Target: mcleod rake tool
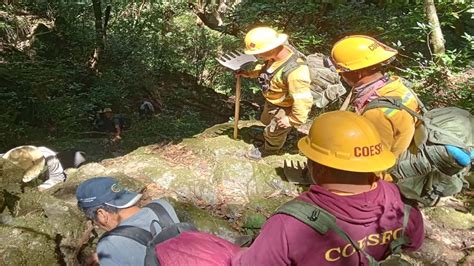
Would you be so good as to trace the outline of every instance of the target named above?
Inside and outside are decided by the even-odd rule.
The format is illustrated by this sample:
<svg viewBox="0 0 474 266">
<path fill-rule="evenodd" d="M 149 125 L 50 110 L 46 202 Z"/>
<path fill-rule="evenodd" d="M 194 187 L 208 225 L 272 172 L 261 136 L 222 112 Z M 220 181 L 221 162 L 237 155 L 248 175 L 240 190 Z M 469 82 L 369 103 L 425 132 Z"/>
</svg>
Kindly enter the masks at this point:
<svg viewBox="0 0 474 266">
<path fill-rule="evenodd" d="M 247 55 L 237 51 L 233 51 L 222 56 L 216 59 L 221 65 L 234 71 L 240 70 L 245 64 L 257 61 L 256 57 L 252 55 Z M 238 131 L 238 125 L 240 108 L 241 88 L 241 84 L 240 77 L 238 74 L 236 77 L 236 86 L 235 105 L 234 130 L 233 135 L 234 139 L 237 139 Z"/>
</svg>

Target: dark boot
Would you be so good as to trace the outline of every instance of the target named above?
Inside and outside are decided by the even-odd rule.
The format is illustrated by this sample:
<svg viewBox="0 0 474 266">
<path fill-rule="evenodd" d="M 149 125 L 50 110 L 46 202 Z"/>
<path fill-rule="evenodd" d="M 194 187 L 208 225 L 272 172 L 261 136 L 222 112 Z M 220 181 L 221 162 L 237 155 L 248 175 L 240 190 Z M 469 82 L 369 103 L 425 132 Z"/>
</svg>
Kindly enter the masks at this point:
<svg viewBox="0 0 474 266">
<path fill-rule="evenodd" d="M 245 156 L 250 159 L 257 160 L 259 160 L 263 158 L 264 157 L 277 154 L 279 152 L 277 151 L 268 151 L 266 150 L 262 147 L 258 148 L 254 148 L 248 152 L 247 152 Z"/>
<path fill-rule="evenodd" d="M 263 142 L 265 141 L 263 134 L 264 130 L 263 128 L 251 128 L 251 129 L 248 134 L 250 138 L 251 138 L 258 141 Z"/>
</svg>

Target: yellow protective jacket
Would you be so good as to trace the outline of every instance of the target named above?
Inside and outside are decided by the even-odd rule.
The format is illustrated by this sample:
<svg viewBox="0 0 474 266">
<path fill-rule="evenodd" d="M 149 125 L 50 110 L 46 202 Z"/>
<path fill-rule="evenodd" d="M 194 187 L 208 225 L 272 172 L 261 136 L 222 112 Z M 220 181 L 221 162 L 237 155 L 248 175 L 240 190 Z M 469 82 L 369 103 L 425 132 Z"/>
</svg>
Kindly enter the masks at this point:
<svg viewBox="0 0 474 266">
<path fill-rule="evenodd" d="M 301 65 L 288 75 L 288 80 L 286 83 L 283 79 L 283 71 L 284 67 L 280 68 L 277 73 L 274 74 L 270 82 L 270 87 L 267 91 L 262 93 L 266 100 L 272 104 L 282 107 L 291 107 L 291 113 L 288 115 L 290 123 L 294 126 L 300 125 L 306 122 L 310 110 L 313 103 L 313 98 L 311 94 L 310 87 L 311 81 L 309 69 L 306 65 Z M 289 47 L 284 47 L 290 51 L 290 53 L 287 57 L 282 60 L 274 62 L 266 68 L 267 72 L 271 73 L 291 58 L 293 53 Z M 265 69 L 265 65 L 257 65 L 254 71 L 247 73 L 248 77 L 254 78 L 258 77 L 262 70 Z"/>
<path fill-rule="evenodd" d="M 369 119 L 374 125 L 380 134 L 383 144 L 391 150 L 397 158 L 402 153 L 407 150 L 413 138 L 416 124 L 416 119 L 404 110 L 400 110 L 389 108 L 373 108 L 363 113 L 363 116 Z M 377 94 L 380 96 L 400 97 L 404 105 L 417 112 L 419 112 L 419 105 L 414 95 L 401 81 L 399 77 L 391 77 L 389 82 L 385 85 L 377 90 Z"/>
</svg>

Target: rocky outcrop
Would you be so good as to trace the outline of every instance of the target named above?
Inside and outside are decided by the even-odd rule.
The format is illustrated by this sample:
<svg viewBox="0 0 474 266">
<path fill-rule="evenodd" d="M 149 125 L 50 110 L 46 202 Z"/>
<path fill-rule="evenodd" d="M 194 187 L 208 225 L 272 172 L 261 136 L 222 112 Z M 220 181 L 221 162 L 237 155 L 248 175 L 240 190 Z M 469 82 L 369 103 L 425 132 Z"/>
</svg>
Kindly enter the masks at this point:
<svg viewBox="0 0 474 266">
<path fill-rule="evenodd" d="M 3 162 L 2 169 L 10 169 L 2 172 L 3 190 L 0 202 L 2 208 L 0 234 L 0 265 L 19 265 L 27 263 L 32 257 L 39 265 L 75 264 L 78 256 L 92 251 L 98 235 L 89 234 L 85 219 L 76 208 L 75 189 L 80 182 L 94 176 L 114 176 L 120 179 L 126 188 L 144 193 L 144 203 L 153 198 L 166 197 L 174 205 L 181 220 L 194 222 L 199 229 L 216 234 L 232 241 L 240 235 L 257 233 L 261 226 L 277 206 L 302 192 L 306 188 L 286 182 L 282 175 L 283 159 L 305 160 L 302 156 L 298 155 L 292 146 L 297 138 L 286 148 L 286 154 L 267 157 L 259 161 L 252 161 L 243 156 L 252 147 L 246 133 L 253 127 L 258 123 L 243 121 L 241 125 L 241 140 L 231 140 L 232 124 L 217 125 L 196 136 L 175 144 L 157 145 L 142 147 L 124 156 L 95 163 L 90 163 L 78 169 L 69 169 L 67 181 L 45 193 L 40 193 L 31 187 L 21 188 L 17 171 Z M 411 260 L 419 264 L 448 265 L 471 260 L 468 256 L 474 242 L 474 219 L 471 213 L 456 212 L 458 201 L 453 204 L 444 203 L 439 207 L 425 209 L 426 242 L 421 250 L 409 255 Z"/>
<path fill-rule="evenodd" d="M 2 190 L 0 196 L 1 200 L 0 219 L 0 265 L 28 265 L 33 261 L 37 265 L 73 265 L 77 263 L 77 257 L 81 248 L 79 240 L 84 229 L 83 217 L 75 205 L 64 201 L 46 193 L 40 193 L 35 187 L 21 185 L 21 172 L 5 160 L 0 159 L 1 186 Z"/>
</svg>

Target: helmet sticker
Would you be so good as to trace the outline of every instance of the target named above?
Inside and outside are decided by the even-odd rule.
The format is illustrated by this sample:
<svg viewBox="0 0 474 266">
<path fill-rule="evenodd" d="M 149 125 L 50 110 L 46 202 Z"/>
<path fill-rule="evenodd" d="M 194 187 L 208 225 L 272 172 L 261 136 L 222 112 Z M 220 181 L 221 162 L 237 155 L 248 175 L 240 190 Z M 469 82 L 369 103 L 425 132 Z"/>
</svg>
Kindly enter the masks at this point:
<svg viewBox="0 0 474 266">
<path fill-rule="evenodd" d="M 371 51 L 373 51 L 377 48 L 381 46 L 380 45 L 378 42 L 375 42 L 368 46 L 368 47 Z"/>
<path fill-rule="evenodd" d="M 370 156 L 379 155 L 382 151 L 383 148 L 381 143 L 380 143 L 376 145 L 375 145 L 359 147 L 355 147 L 354 150 L 354 156 L 357 157 L 366 157 Z"/>
</svg>

